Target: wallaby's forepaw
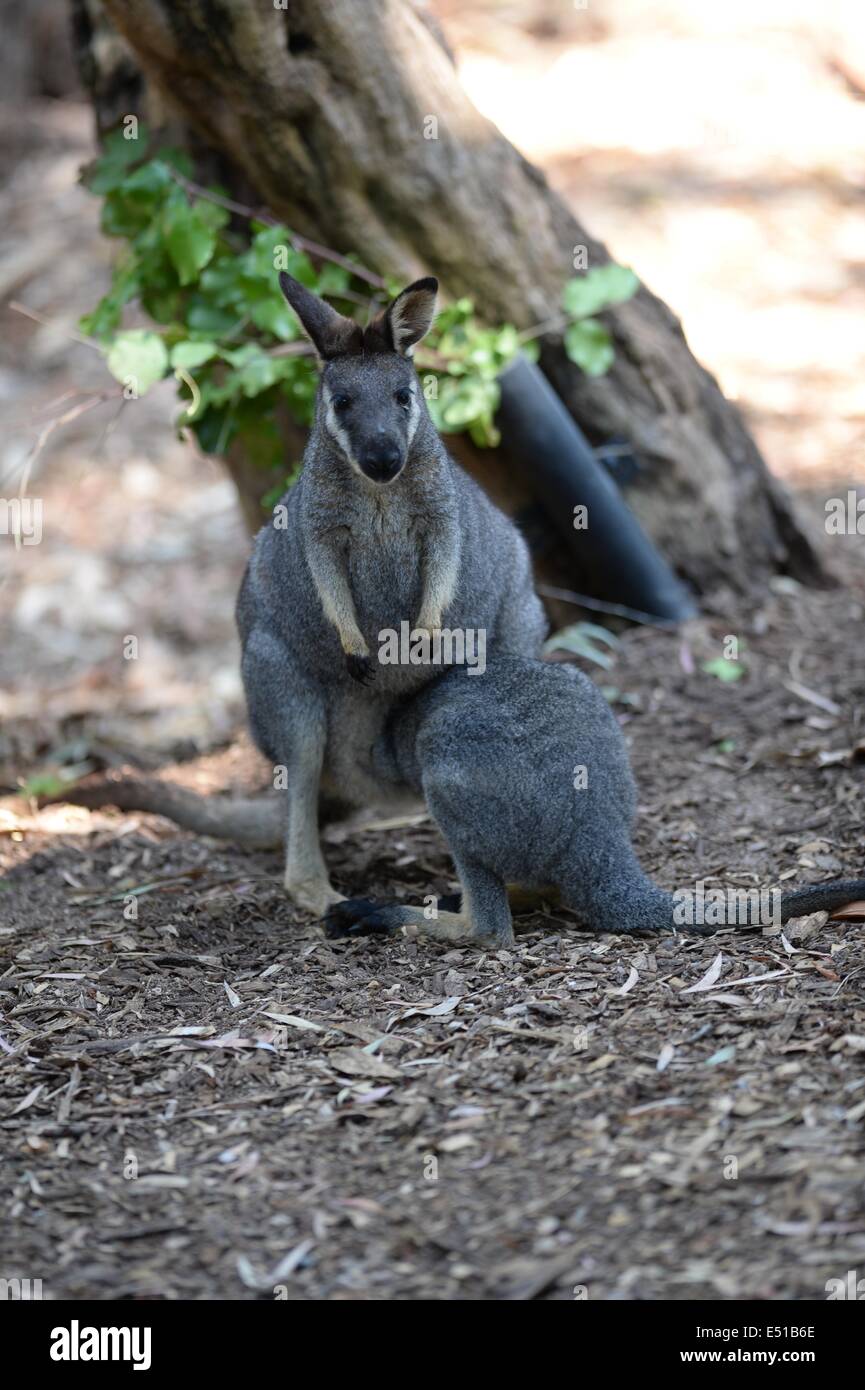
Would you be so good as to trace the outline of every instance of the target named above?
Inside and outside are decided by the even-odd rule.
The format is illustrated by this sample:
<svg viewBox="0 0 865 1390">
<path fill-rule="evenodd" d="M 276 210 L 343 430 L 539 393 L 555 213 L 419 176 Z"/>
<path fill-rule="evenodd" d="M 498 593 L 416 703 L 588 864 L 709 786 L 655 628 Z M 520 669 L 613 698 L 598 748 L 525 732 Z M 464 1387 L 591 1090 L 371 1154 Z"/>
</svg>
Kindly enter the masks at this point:
<svg viewBox="0 0 865 1390">
<path fill-rule="evenodd" d="M 329 908 L 324 918 L 325 935 L 330 939 L 353 938 L 369 935 L 389 935 L 398 929 L 398 923 L 393 920 L 394 911 L 370 899 L 356 898 L 345 900 Z"/>
<path fill-rule="evenodd" d="M 375 676 L 375 670 L 371 657 L 353 654 L 346 654 L 346 666 L 350 675 L 354 680 L 363 685 L 371 684 Z"/>
<path fill-rule="evenodd" d="M 428 615 L 426 614 L 421 614 L 418 619 L 414 631 L 417 632 L 424 632 L 432 640 L 435 632 L 442 630 L 442 618 L 441 614 Z"/>
</svg>

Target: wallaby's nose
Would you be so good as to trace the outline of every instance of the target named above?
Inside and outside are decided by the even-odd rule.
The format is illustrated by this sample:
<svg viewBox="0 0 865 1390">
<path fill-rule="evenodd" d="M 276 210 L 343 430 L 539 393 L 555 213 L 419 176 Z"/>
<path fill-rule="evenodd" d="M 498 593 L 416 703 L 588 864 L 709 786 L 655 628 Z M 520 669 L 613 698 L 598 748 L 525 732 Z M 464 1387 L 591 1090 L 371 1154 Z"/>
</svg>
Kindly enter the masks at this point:
<svg viewBox="0 0 865 1390">
<path fill-rule="evenodd" d="M 358 462 L 363 472 L 374 481 L 385 482 L 392 480 L 400 470 L 402 463 L 402 453 L 400 448 L 395 442 L 384 440 L 369 444 L 359 455 Z"/>
</svg>

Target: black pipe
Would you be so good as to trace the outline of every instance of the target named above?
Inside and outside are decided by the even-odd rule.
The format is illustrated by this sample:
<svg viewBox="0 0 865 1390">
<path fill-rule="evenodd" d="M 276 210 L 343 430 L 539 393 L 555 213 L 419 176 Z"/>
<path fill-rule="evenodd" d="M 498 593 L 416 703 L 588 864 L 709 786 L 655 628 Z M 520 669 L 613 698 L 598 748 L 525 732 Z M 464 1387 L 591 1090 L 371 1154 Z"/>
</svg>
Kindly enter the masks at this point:
<svg viewBox="0 0 865 1390">
<path fill-rule="evenodd" d="M 501 433 L 501 448 L 513 464 L 530 477 L 533 489 L 573 555 L 582 573 L 589 573 L 599 596 L 676 623 L 694 615 L 697 611 L 691 596 L 653 545 L 594 454 L 589 443 L 540 369 L 521 354 L 500 374 L 501 401 L 495 422 Z M 587 508 L 587 526 L 581 530 L 573 526 L 576 506 Z"/>
</svg>

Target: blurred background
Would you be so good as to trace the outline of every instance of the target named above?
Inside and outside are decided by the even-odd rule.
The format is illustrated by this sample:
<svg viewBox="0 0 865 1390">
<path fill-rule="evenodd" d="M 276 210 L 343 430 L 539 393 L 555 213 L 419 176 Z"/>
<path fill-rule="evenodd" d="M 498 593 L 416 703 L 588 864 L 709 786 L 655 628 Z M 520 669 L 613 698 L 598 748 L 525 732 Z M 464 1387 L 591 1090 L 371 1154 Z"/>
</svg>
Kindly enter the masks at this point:
<svg viewBox="0 0 865 1390">
<path fill-rule="evenodd" d="M 437 0 L 431 5 L 455 50 L 463 83 L 475 104 L 546 173 L 592 231 L 680 316 L 692 349 L 741 407 L 773 471 L 798 492 L 821 545 L 824 499 L 865 483 L 865 217 L 865 13 L 843 0 L 724 0 L 591 0 L 587 7 L 569 0 Z M 7 788 L 48 757 L 74 762 L 94 752 L 113 763 L 132 753 L 152 765 L 224 744 L 243 716 L 231 611 L 248 544 L 231 485 L 219 465 L 176 440 L 176 391 L 171 380 L 119 411 L 111 401 L 47 429 L 80 398 L 110 385 L 100 354 L 76 337 L 77 319 L 105 293 L 113 247 L 98 234 L 99 202 L 78 186 L 78 169 L 95 154 L 92 113 L 78 84 L 64 0 L 0 0 L 4 40 L 0 57 L 0 404 L 0 497 L 13 495 L 34 451 L 32 492 L 44 499 L 42 544 L 16 550 L 10 537 L 0 537 L 0 782 Z M 133 633 L 147 661 L 123 661 L 120 639 Z"/>
</svg>

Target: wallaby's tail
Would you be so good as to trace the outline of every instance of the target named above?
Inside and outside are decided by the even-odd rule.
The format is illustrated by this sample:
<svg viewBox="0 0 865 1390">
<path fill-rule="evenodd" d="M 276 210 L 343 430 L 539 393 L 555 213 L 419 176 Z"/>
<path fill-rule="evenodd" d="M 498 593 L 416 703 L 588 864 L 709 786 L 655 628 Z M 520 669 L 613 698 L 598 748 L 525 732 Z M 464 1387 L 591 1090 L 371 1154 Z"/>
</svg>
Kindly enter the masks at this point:
<svg viewBox="0 0 865 1390">
<path fill-rule="evenodd" d="M 124 810 L 146 811 L 164 816 L 183 828 L 205 835 L 233 842 L 250 849 L 271 848 L 280 845 L 284 831 L 284 814 L 280 796 L 266 793 L 256 799 L 236 798 L 197 794 L 177 785 L 160 780 L 125 776 L 109 777 L 85 780 L 61 795 L 45 799 L 42 804 L 64 802 L 92 808 L 111 806 Z"/>
<path fill-rule="evenodd" d="M 781 893 L 739 889 L 702 889 L 674 894 L 662 890 L 636 866 L 628 864 L 620 875 L 611 874 L 594 883 L 587 894 L 585 884 L 573 883 L 571 892 L 565 891 L 564 900 L 585 919 L 587 925 L 597 930 L 615 932 L 667 932 L 675 930 L 684 934 L 709 935 L 726 927 L 747 927 L 777 924 L 821 910 L 831 913 L 856 901 L 865 902 L 865 878 L 834 881 Z"/>
<path fill-rule="evenodd" d="M 720 891 L 714 907 L 704 904 L 699 923 L 682 922 L 682 905 L 677 899 L 672 919 L 668 916 L 663 927 L 675 926 L 680 931 L 707 934 L 724 927 L 742 927 L 785 924 L 790 918 L 802 917 L 821 910 L 831 913 L 857 900 L 865 900 L 865 878 L 812 885 L 782 893 L 778 891 L 764 892 L 737 889 Z"/>
<path fill-rule="evenodd" d="M 782 894 L 780 901 L 780 919 L 783 924 L 792 917 L 803 916 L 821 910 L 831 913 L 855 901 L 865 902 L 865 878 L 860 879 L 840 880 L 817 885 L 811 885 Z"/>
<path fill-rule="evenodd" d="M 820 910 L 831 913 L 855 901 L 865 901 L 865 878 L 811 885 L 784 893 L 749 891 L 739 889 L 706 891 L 701 900 L 697 894 L 676 897 L 652 886 L 650 890 L 642 889 L 628 906 L 617 908 L 617 926 L 606 925 L 608 930 L 665 932 L 675 930 L 685 934 L 709 935 L 726 927 L 751 927 L 783 924 L 792 918 L 801 917 Z M 604 916 L 609 923 L 609 908 L 605 907 Z"/>
</svg>

